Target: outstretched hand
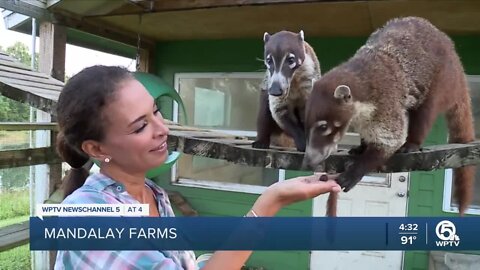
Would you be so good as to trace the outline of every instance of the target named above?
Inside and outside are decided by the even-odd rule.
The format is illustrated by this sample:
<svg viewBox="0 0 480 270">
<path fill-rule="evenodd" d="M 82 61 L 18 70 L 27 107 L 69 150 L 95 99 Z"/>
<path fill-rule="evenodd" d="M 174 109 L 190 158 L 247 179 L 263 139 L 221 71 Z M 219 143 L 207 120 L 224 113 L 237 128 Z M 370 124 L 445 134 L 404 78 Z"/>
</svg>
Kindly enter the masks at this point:
<svg viewBox="0 0 480 270">
<path fill-rule="evenodd" d="M 269 187 L 267 192 L 272 192 L 278 200 L 282 207 L 290 204 L 308 199 L 310 199 L 322 194 L 332 192 L 340 192 L 341 188 L 335 181 L 338 175 L 315 174 L 310 176 L 302 176 L 279 182 Z"/>
<path fill-rule="evenodd" d="M 275 183 L 267 188 L 254 204 L 253 209 L 258 216 L 273 216 L 282 208 L 293 203 L 313 198 L 324 193 L 334 192 L 338 192 L 342 189 L 336 182 L 337 175 L 314 174 L 310 176 L 303 176 L 290 179 Z"/>
</svg>

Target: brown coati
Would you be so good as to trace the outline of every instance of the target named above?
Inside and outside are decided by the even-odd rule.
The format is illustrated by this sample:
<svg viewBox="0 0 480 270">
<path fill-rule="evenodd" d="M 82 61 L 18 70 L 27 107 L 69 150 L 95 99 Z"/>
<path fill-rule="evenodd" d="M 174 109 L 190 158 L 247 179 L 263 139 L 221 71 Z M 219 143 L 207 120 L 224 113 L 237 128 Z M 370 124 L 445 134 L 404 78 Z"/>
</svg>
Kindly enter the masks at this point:
<svg viewBox="0 0 480 270">
<path fill-rule="evenodd" d="M 271 136 L 280 134 L 283 130 L 288 135 L 293 138 L 297 150 L 304 152 L 306 143 L 304 121 L 306 101 L 311 91 L 313 80 L 319 79 L 321 74 L 319 61 L 313 49 L 304 39 L 303 30 L 299 34 L 286 31 L 281 31 L 271 35 L 265 32 L 264 37 L 264 62 L 267 68 L 261 88 L 260 101 L 260 107 L 257 119 L 257 137 L 252 146 L 255 148 L 270 148 Z"/>
<path fill-rule="evenodd" d="M 440 113 L 445 112 L 448 125 L 450 143 L 468 143 L 475 139 L 468 86 L 462 65 L 450 38 L 426 20 L 421 18 L 408 17 L 392 20 L 371 35 L 365 45 L 361 47 L 351 59 L 328 72 L 319 80 L 315 82 L 311 95 L 307 103 L 306 118 L 307 146 L 304 163 L 314 167 L 327 158 L 337 148 L 337 144 L 350 125 L 359 133 L 363 143 L 353 164 L 348 165 L 337 181 L 346 192 L 355 186 L 366 173 L 374 171 L 387 161 L 396 151 L 403 152 L 418 151 L 436 118 Z M 471 201 L 475 168 L 470 166 L 455 169 L 455 195 L 459 202 L 459 211 L 462 216 Z"/>
</svg>

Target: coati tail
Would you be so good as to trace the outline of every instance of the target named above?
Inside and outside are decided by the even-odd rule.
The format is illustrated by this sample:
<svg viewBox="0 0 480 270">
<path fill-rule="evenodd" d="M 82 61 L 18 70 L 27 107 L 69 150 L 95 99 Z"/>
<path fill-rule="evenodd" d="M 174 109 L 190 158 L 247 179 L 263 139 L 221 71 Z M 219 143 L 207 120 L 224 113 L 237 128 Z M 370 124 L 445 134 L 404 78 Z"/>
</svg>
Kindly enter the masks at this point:
<svg viewBox="0 0 480 270">
<path fill-rule="evenodd" d="M 334 192 L 330 192 L 329 195 L 327 202 L 326 211 L 326 216 L 329 217 L 336 217 L 337 215 L 337 209 L 338 193 Z"/>
<path fill-rule="evenodd" d="M 446 112 L 446 116 L 449 133 L 449 143 L 468 143 L 475 140 L 475 134 L 469 93 L 469 91 L 465 81 L 465 87 L 462 87 L 462 95 L 456 104 Z M 463 215 L 470 204 L 473 196 L 473 192 L 475 175 L 475 166 L 465 166 L 454 170 L 454 197 L 458 202 L 460 215 L 463 216 Z"/>
</svg>

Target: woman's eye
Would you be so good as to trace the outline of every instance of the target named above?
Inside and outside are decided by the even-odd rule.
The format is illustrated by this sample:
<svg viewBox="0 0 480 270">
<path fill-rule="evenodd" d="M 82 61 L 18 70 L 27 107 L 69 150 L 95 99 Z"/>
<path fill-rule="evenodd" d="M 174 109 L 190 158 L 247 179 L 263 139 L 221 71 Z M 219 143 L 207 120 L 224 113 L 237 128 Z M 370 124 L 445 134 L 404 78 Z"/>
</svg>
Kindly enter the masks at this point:
<svg viewBox="0 0 480 270">
<path fill-rule="evenodd" d="M 141 127 L 135 130 L 134 133 L 138 133 L 137 134 L 142 132 L 145 128 L 147 126 L 147 122 L 145 120 Z"/>
</svg>

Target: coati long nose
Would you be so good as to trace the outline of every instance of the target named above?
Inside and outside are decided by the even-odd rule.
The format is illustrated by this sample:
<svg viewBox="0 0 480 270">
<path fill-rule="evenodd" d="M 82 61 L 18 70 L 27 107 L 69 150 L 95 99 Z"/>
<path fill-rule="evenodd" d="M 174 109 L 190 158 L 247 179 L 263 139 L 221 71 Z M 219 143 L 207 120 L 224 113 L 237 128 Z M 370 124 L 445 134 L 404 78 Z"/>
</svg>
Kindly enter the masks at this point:
<svg viewBox="0 0 480 270">
<path fill-rule="evenodd" d="M 269 95 L 276 96 L 281 96 L 283 93 L 280 83 L 276 81 L 274 81 L 271 86 L 268 90 Z"/>
</svg>

